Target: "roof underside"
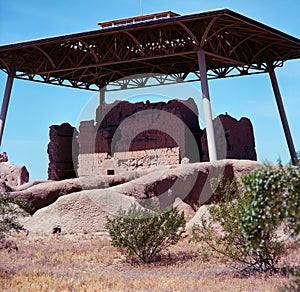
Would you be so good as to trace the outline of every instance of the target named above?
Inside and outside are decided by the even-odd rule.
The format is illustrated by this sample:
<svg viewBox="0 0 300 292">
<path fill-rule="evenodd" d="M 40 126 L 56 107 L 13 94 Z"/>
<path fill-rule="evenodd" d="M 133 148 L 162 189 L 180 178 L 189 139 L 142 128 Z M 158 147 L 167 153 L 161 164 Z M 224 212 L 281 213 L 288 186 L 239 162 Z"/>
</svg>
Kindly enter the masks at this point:
<svg viewBox="0 0 300 292">
<path fill-rule="evenodd" d="M 300 40 L 227 9 L 182 16 L 113 28 L 105 29 L 32 41 L 0 46 L 0 69 L 18 78 L 48 83 L 92 90 L 98 90 L 108 85 L 113 89 L 127 88 L 136 86 L 145 85 L 145 79 L 137 78 L 126 81 L 126 77 L 137 74 L 154 73 L 158 83 L 164 84 L 167 79 L 171 82 L 181 80 L 194 80 L 199 79 L 197 56 L 197 50 L 202 47 L 205 51 L 208 73 L 211 78 L 216 78 L 266 72 L 272 67 L 281 66 L 283 62 L 287 60 L 300 58 Z M 168 74 L 170 78 L 162 78 L 163 74 Z"/>
</svg>

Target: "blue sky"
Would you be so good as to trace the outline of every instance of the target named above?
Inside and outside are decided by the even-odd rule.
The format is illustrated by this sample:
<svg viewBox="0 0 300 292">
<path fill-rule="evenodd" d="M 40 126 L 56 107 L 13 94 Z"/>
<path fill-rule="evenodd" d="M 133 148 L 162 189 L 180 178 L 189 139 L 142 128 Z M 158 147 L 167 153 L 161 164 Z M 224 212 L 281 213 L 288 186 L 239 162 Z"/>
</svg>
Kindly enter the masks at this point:
<svg viewBox="0 0 300 292">
<path fill-rule="evenodd" d="M 95 93 L 91 92 L 25 81 L 15 80 L 13 88 L 2 146 L 0 151 L 6 151 L 14 164 L 22 164 L 26 165 L 30 173 L 31 180 L 47 178 L 48 159 L 47 152 L 47 145 L 49 141 L 49 126 L 53 124 L 60 124 L 66 121 L 75 125 L 81 110 Z M 97 22 L 102 21 L 133 16 L 140 14 L 140 0 L 116 0 L 112 1 L 92 0 L 79 1 L 63 0 L 44 1 L 26 0 L 16 0 L 12 1 L 0 0 L 0 44 L 4 44 L 53 36 L 97 29 Z M 256 148 L 259 160 L 274 162 L 280 157 L 284 163 L 290 159 L 268 74 L 215 80 L 209 82 L 212 106 L 217 115 L 227 112 L 235 118 L 246 117 L 250 118 L 253 124 L 256 141 Z M 142 0 L 143 14 L 153 13 L 160 11 L 171 10 L 182 15 L 192 13 L 221 8 L 228 8 L 299 38 L 300 38 L 300 1 L 296 0 L 281 1 L 277 0 L 254 0 L 250 1 L 242 0 L 221 1 L 215 0 L 204 1 L 194 0 L 150 0 Z M 296 149 L 300 151 L 300 60 L 293 60 L 285 63 L 283 68 L 276 69 L 277 76 Z M 1 104 L 5 86 L 6 74 L 0 72 L 0 100 Z"/>
</svg>

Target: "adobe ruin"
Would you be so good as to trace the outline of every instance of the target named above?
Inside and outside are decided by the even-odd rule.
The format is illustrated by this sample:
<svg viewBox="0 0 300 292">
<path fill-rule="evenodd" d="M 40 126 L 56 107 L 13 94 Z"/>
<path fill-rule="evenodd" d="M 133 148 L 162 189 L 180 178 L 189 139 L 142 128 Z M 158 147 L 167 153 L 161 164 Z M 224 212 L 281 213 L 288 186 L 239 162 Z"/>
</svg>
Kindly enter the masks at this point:
<svg viewBox="0 0 300 292">
<path fill-rule="evenodd" d="M 96 110 L 96 120 L 82 121 L 78 130 L 67 123 L 50 127 L 50 142 L 48 146 L 49 161 L 48 178 L 52 180 L 60 180 L 77 176 L 100 175 L 113 175 L 117 173 L 148 168 L 161 165 L 176 165 L 186 162 L 203 162 L 209 160 L 206 134 L 206 130 L 199 129 L 198 110 L 194 100 L 190 98 L 186 101 L 174 99 L 167 102 L 143 102 L 131 103 L 127 101 L 117 101 L 111 104 L 100 105 Z M 255 142 L 252 124 L 248 118 L 237 120 L 226 114 L 218 117 L 213 123 L 222 123 L 222 131 L 216 131 L 216 140 L 220 145 L 222 139 L 226 141 L 224 158 L 256 160 Z M 196 148 L 187 137 L 190 133 L 196 143 Z M 149 124 L 149 121 L 156 121 L 156 124 Z"/>
<path fill-rule="evenodd" d="M 200 139 L 202 132 L 199 126 L 198 117 L 198 111 L 196 105 L 191 98 L 186 101 L 172 100 L 165 102 L 155 102 L 157 103 L 143 102 L 131 103 L 127 101 L 117 101 L 112 104 L 107 104 L 99 106 L 96 111 L 96 120 L 84 121 L 80 123 L 78 138 L 79 149 L 78 164 L 78 175 L 81 176 L 93 174 L 100 174 L 102 175 L 113 174 L 117 172 L 129 171 L 163 165 L 180 164 L 182 157 L 189 157 L 191 162 L 199 162 L 201 153 L 201 148 Z M 197 142 L 199 140 L 195 154 L 189 142 L 186 138 L 188 134 L 189 131 Z"/>
<path fill-rule="evenodd" d="M 232 117 L 226 113 L 225 115 L 219 115 L 213 122 L 214 124 L 221 123 L 222 125 L 222 131 L 216 131 L 215 134 L 216 144 L 218 152 L 222 152 L 222 149 L 218 149 L 218 145 L 222 144 L 222 141 L 225 137 L 226 143 L 226 152 L 225 157 L 228 159 L 240 159 L 257 160 L 257 156 L 255 148 L 255 143 L 253 127 L 250 119 L 243 117 L 239 120 Z M 202 157 L 202 161 L 209 161 L 208 149 L 207 142 L 206 130 L 204 129 L 201 139 Z M 217 129 L 219 128 L 215 127 Z"/>
<path fill-rule="evenodd" d="M 49 180 L 61 180 L 76 177 L 76 172 L 75 170 L 77 163 L 75 160 L 73 163 L 73 157 L 72 153 L 76 150 L 77 145 L 76 140 L 73 146 L 73 136 L 77 137 L 77 132 L 76 128 L 67 123 L 64 123 L 59 126 L 55 125 L 50 126 L 49 137 L 50 137 L 50 141 L 47 148 L 48 158 L 49 156 L 48 177 Z"/>
<path fill-rule="evenodd" d="M 22 185 L 28 182 L 29 180 L 29 173 L 25 165 L 15 165 L 10 162 L 8 158 L 8 156 L 6 152 L 0 152 L 0 192 L 4 192 L 11 191 L 11 188 L 14 187 Z"/>
</svg>

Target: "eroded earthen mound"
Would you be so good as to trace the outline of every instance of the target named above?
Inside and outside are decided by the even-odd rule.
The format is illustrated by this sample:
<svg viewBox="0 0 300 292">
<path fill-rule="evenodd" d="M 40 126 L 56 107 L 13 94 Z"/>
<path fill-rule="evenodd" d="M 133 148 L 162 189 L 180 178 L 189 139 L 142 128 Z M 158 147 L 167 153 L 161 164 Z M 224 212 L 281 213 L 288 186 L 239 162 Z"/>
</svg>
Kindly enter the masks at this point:
<svg viewBox="0 0 300 292">
<path fill-rule="evenodd" d="M 36 196 L 42 200 L 42 194 L 50 194 L 49 190 L 55 191 L 58 198 L 52 204 L 37 211 L 31 216 L 21 220 L 30 232 L 51 233 L 53 227 L 59 225 L 63 232 L 92 232 L 103 231 L 107 216 L 116 215 L 120 208 L 127 209 L 132 203 L 137 203 L 143 206 L 151 204 L 160 207 L 175 205 L 186 213 L 191 220 L 193 211 L 189 206 L 211 202 L 213 191 L 211 186 L 210 179 L 223 175 L 229 179 L 236 178 L 262 164 L 254 161 L 225 160 L 214 163 L 202 163 L 184 164 L 176 167 L 168 166 L 137 173 L 120 176 L 113 181 L 112 177 L 108 178 L 98 177 L 69 180 L 57 182 L 45 182 L 11 194 L 25 197 L 28 195 L 31 199 Z M 215 195 L 214 199 L 219 198 Z"/>
</svg>

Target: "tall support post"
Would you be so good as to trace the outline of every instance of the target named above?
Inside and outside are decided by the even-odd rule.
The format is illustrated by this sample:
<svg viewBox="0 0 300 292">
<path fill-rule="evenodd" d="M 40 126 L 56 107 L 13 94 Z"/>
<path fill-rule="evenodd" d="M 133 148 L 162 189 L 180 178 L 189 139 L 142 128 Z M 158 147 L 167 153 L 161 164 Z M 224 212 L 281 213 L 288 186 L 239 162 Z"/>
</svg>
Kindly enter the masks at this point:
<svg viewBox="0 0 300 292">
<path fill-rule="evenodd" d="M 279 87 L 274 69 L 273 67 L 269 72 L 270 77 L 275 97 L 281 120 L 283 127 L 291 158 L 293 165 L 297 165 L 297 157 L 294 145 L 289 126 L 284 107 Z"/>
<path fill-rule="evenodd" d="M 9 74 L 8 75 L 5 90 L 3 99 L 2 104 L 0 116 L 0 144 L 1 146 L 4 129 L 7 113 L 10 97 L 14 79 L 13 75 L 15 75 L 11 73 Z"/>
<path fill-rule="evenodd" d="M 217 159 L 217 154 L 216 147 L 214 130 L 212 117 L 212 113 L 210 101 L 209 91 L 206 66 L 205 53 L 203 49 L 199 49 L 197 52 L 198 62 L 200 74 L 202 94 L 202 99 L 204 112 L 204 116 L 206 128 L 207 139 L 208 145 L 208 149 L 210 162 L 216 161 Z"/>
<path fill-rule="evenodd" d="M 100 93 L 100 105 L 106 104 L 105 103 L 105 89 L 101 88 L 100 91 L 99 95 Z"/>
</svg>

